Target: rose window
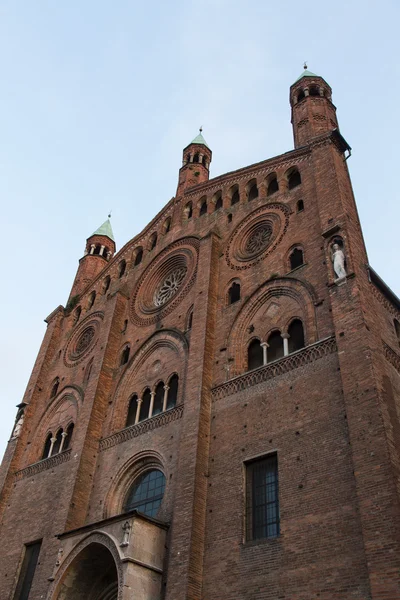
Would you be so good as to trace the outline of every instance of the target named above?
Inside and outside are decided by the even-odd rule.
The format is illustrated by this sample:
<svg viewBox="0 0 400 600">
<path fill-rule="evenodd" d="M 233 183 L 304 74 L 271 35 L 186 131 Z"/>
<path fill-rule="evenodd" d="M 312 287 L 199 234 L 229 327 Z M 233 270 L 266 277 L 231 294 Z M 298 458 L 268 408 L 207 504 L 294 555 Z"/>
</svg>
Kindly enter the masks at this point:
<svg viewBox="0 0 400 600">
<path fill-rule="evenodd" d="M 246 242 L 245 246 L 245 250 L 248 254 L 252 255 L 256 254 L 261 251 L 268 246 L 272 233 L 272 228 L 267 225 L 265 225 L 252 232 Z"/>
<path fill-rule="evenodd" d="M 160 287 L 156 291 L 154 295 L 154 305 L 158 307 L 162 306 L 167 302 L 175 295 L 182 283 L 185 277 L 187 269 L 185 267 L 181 267 L 171 272 L 164 280 Z"/>
<path fill-rule="evenodd" d="M 93 339 L 95 334 L 95 330 L 94 327 L 89 327 L 83 332 L 76 343 L 75 352 L 76 355 L 79 355 L 87 349 L 91 343 Z"/>
</svg>

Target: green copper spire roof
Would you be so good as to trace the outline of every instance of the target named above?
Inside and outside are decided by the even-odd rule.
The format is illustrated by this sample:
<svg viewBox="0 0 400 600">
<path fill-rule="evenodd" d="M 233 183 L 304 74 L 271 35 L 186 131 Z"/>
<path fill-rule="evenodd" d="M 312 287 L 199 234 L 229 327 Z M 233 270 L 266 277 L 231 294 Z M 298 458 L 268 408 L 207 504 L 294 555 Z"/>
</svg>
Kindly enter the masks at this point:
<svg viewBox="0 0 400 600">
<path fill-rule="evenodd" d="M 301 79 L 301 78 L 306 77 L 320 77 L 306 68 L 305 69 L 302 73 L 296 80 L 294 83 L 295 83 Z"/>
<path fill-rule="evenodd" d="M 204 138 L 202 135 L 202 130 L 200 127 L 200 133 L 192 140 L 191 144 L 200 144 L 205 145 L 208 149 L 209 147 Z"/>
<path fill-rule="evenodd" d="M 111 223 L 109 219 L 107 219 L 90 237 L 97 235 L 102 236 L 106 236 L 115 242 L 114 235 L 112 230 Z"/>
</svg>

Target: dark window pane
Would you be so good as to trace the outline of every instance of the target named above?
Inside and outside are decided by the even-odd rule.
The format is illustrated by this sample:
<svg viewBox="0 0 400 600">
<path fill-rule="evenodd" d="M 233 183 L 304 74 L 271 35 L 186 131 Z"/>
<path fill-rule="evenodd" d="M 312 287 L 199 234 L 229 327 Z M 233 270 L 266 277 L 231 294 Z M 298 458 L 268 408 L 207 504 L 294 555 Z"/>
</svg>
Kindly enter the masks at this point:
<svg viewBox="0 0 400 600">
<path fill-rule="evenodd" d="M 247 535 L 248 539 L 258 539 L 268 537 L 273 537 L 279 535 L 279 512 L 277 458 L 276 454 L 263 459 L 249 464 L 247 468 L 247 489 L 246 493 L 247 501 Z"/>
<path fill-rule="evenodd" d="M 129 492 L 125 503 L 124 510 L 129 511 L 135 509 L 149 516 L 155 516 L 161 504 L 165 488 L 165 476 L 160 470 L 152 470 L 144 473 L 133 484 Z"/>
<path fill-rule="evenodd" d="M 14 596 L 14 600 L 28 600 L 31 587 L 41 547 L 41 541 L 36 543 L 25 546 L 25 553 L 22 564 L 17 587 Z"/>
</svg>

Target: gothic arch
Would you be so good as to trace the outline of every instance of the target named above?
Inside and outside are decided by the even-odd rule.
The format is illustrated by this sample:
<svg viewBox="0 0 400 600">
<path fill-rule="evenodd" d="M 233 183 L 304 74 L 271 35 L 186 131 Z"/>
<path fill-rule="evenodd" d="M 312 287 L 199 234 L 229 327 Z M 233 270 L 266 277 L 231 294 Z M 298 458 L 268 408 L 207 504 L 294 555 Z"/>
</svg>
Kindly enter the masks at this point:
<svg viewBox="0 0 400 600">
<path fill-rule="evenodd" d="M 78 386 L 70 385 L 64 387 L 40 416 L 37 428 L 32 428 L 34 435 L 33 441 L 29 455 L 31 463 L 41 459 L 44 444 L 47 436 L 51 430 L 53 434 L 62 427 L 65 430 L 72 423 L 76 424 L 78 419 L 80 410 L 83 400 L 83 392 Z"/>
<path fill-rule="evenodd" d="M 144 472 L 153 468 L 158 469 L 163 472 L 168 482 L 166 466 L 167 462 L 166 458 L 156 451 L 152 450 L 144 450 L 131 457 L 128 461 L 123 464 L 114 477 L 105 499 L 103 513 L 103 518 L 105 519 L 115 515 L 121 514 L 124 501 L 126 495 L 132 482 Z"/>
<path fill-rule="evenodd" d="M 302 320 L 307 337 L 308 344 L 315 342 L 318 338 L 316 315 L 314 305 L 316 298 L 311 286 L 291 277 L 283 277 L 268 281 L 254 292 L 239 312 L 228 335 L 226 343 L 230 358 L 233 358 L 233 368 L 232 377 L 245 371 L 247 359 L 246 355 L 248 343 L 252 336 L 261 336 L 265 342 L 269 330 L 278 328 L 283 329 L 289 317 L 285 314 L 281 315 L 277 308 L 277 316 L 271 316 L 268 323 L 262 323 L 259 330 L 253 332 L 253 322 L 260 310 L 275 299 L 277 303 L 285 303 L 290 304 L 290 310 L 293 314 L 292 318 L 296 317 Z"/>
<path fill-rule="evenodd" d="M 146 341 L 142 345 L 134 354 L 128 363 L 117 385 L 114 396 L 112 422 L 111 426 L 114 431 L 125 427 L 129 404 L 128 399 L 132 397 L 133 392 L 138 393 L 148 387 L 152 390 L 155 382 L 162 379 L 166 382 L 173 372 L 177 371 L 180 381 L 178 401 L 184 397 L 184 393 L 188 347 L 188 342 L 184 335 L 175 330 L 163 330 L 155 333 Z M 171 361 L 175 366 L 170 367 Z M 175 365 L 179 365 L 178 370 Z"/>
<path fill-rule="evenodd" d="M 64 594 L 64 583 L 71 575 L 71 571 L 74 567 L 79 566 L 79 561 L 87 551 L 100 547 L 107 551 L 115 566 L 117 576 L 118 590 L 118 600 L 122 600 L 123 584 L 123 577 L 122 560 L 123 556 L 120 551 L 118 546 L 118 542 L 112 535 L 99 531 L 94 531 L 89 534 L 80 541 L 62 561 L 55 576 L 54 581 L 51 586 L 46 600 L 67 600 L 68 596 Z"/>
</svg>

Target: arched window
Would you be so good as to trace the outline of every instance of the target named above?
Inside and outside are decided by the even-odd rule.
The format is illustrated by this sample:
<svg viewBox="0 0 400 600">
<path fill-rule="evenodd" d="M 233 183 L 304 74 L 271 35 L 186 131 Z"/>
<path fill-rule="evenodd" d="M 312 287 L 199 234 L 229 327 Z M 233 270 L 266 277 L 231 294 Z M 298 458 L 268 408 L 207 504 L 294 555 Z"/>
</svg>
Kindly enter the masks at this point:
<svg viewBox="0 0 400 600">
<path fill-rule="evenodd" d="M 118 275 L 120 279 L 125 273 L 126 269 L 126 262 L 127 261 L 123 260 L 119 263 L 118 268 Z"/>
<path fill-rule="evenodd" d="M 86 384 L 88 383 L 90 376 L 93 364 L 94 359 L 92 356 L 92 358 L 88 364 L 85 371 L 84 378 L 83 382 Z"/>
<path fill-rule="evenodd" d="M 231 206 L 235 205 L 235 204 L 240 202 L 240 198 L 239 189 L 237 185 L 231 188 Z"/>
<path fill-rule="evenodd" d="M 48 458 L 49 456 L 51 446 L 52 442 L 51 441 L 52 437 L 52 433 L 49 433 L 46 439 L 43 451 L 42 458 L 43 459 Z"/>
<path fill-rule="evenodd" d="M 200 154 L 196 153 L 193 158 L 193 163 L 199 163 L 199 155 Z"/>
<path fill-rule="evenodd" d="M 179 378 L 177 374 L 174 374 L 170 379 L 168 383 L 169 388 L 168 392 L 167 401 L 167 410 L 175 407 L 177 401 L 179 381 Z"/>
<path fill-rule="evenodd" d="M 135 251 L 134 266 L 138 266 L 142 261 L 143 255 L 143 251 L 142 247 L 138 247 Z"/>
<path fill-rule="evenodd" d="M 236 282 L 233 282 L 228 291 L 228 303 L 229 305 L 234 303 L 240 300 L 241 288 L 240 283 Z"/>
<path fill-rule="evenodd" d="M 141 421 L 148 418 L 149 416 L 149 411 L 150 407 L 151 397 L 150 389 L 148 388 L 147 387 L 143 394 L 142 399 L 141 407 L 140 408 L 139 421 Z"/>
<path fill-rule="evenodd" d="M 201 216 L 205 214 L 207 214 L 207 200 L 203 200 L 203 202 L 201 203 L 199 215 Z"/>
<path fill-rule="evenodd" d="M 193 211 L 192 202 L 188 202 L 185 207 L 184 212 L 187 219 L 191 219 L 193 214 Z"/>
<path fill-rule="evenodd" d="M 63 446 L 63 450 L 67 450 L 70 446 L 71 444 L 72 436 L 74 429 L 74 423 L 72 423 L 67 427 L 66 434 Z"/>
<path fill-rule="evenodd" d="M 248 186 L 248 200 L 249 202 L 257 198 L 258 198 L 258 189 L 256 181 L 255 183 L 251 182 Z"/>
<path fill-rule="evenodd" d="M 171 226 L 171 217 L 169 217 L 164 221 L 163 228 L 163 234 L 167 234 L 170 230 Z"/>
<path fill-rule="evenodd" d="M 289 172 L 288 177 L 288 188 L 289 190 L 293 189 L 301 184 L 301 177 L 300 173 L 297 169 L 296 167 Z"/>
<path fill-rule="evenodd" d="M 290 255 L 289 260 L 290 266 L 290 270 L 292 270 L 304 264 L 304 260 L 303 251 L 299 248 L 295 248 Z"/>
<path fill-rule="evenodd" d="M 267 191 L 267 196 L 269 196 L 273 194 L 279 190 L 278 180 L 277 179 L 276 175 L 269 180 Z"/>
<path fill-rule="evenodd" d="M 215 205 L 215 211 L 216 211 L 223 207 L 222 195 L 221 192 L 217 192 L 214 197 Z"/>
<path fill-rule="evenodd" d="M 186 160 L 188 164 L 190 161 L 190 153 L 188 153 L 186 157 Z"/>
<path fill-rule="evenodd" d="M 103 286 L 103 294 L 106 294 L 109 289 L 111 281 L 111 280 L 110 276 L 108 276 L 104 279 Z"/>
<path fill-rule="evenodd" d="M 50 398 L 54 398 L 57 395 L 59 387 L 60 381 L 58 377 L 53 381 L 50 394 Z"/>
<path fill-rule="evenodd" d="M 130 350 L 130 346 L 128 343 L 124 348 L 121 354 L 120 365 L 121 366 L 127 364 L 129 360 Z"/>
<path fill-rule="evenodd" d="M 149 249 L 150 251 L 154 249 L 157 243 L 157 233 L 155 232 L 150 236 L 149 243 Z"/>
<path fill-rule="evenodd" d="M 289 353 L 293 352 L 302 348 L 305 346 L 304 333 L 302 321 L 298 319 L 293 320 L 288 329 L 289 339 L 288 341 Z"/>
<path fill-rule="evenodd" d="M 300 212 L 304 210 L 304 202 L 303 200 L 299 200 L 297 203 L 297 212 Z"/>
<path fill-rule="evenodd" d="M 268 345 L 267 356 L 269 362 L 274 361 L 284 356 L 284 352 L 283 341 L 280 331 L 273 331 L 270 335 L 267 341 Z"/>
<path fill-rule="evenodd" d="M 157 469 L 153 469 L 143 473 L 138 477 L 129 490 L 123 507 L 124 513 L 135 509 L 140 512 L 151 517 L 155 517 L 160 507 L 164 495 L 166 479 L 163 473 Z"/>
<path fill-rule="evenodd" d="M 95 255 L 99 255 L 101 250 L 101 246 L 100 245 L 96 245 L 94 250 L 93 253 Z"/>
<path fill-rule="evenodd" d="M 206 160 L 207 160 L 205 155 L 203 155 L 202 159 L 202 163 L 205 167 L 206 165 Z"/>
<path fill-rule="evenodd" d="M 88 301 L 87 308 L 88 310 L 91 309 L 95 301 L 96 296 L 96 292 L 94 291 L 92 291 L 89 296 Z"/>
<path fill-rule="evenodd" d="M 80 306 L 79 306 L 74 310 L 73 324 L 75 324 L 79 321 L 81 314 L 81 310 L 82 310 Z"/>
<path fill-rule="evenodd" d="M 193 321 L 193 306 L 192 306 L 189 311 L 187 316 L 186 323 L 186 329 L 187 331 L 191 330 Z"/>
<path fill-rule="evenodd" d="M 163 408 L 164 392 L 164 382 L 160 381 L 156 387 L 153 407 L 152 416 L 156 415 L 162 412 Z"/>
<path fill-rule="evenodd" d="M 396 319 L 394 319 L 394 323 L 395 331 L 397 338 L 397 340 L 400 347 L 400 324 L 398 320 Z"/>
<path fill-rule="evenodd" d="M 138 397 L 135 393 L 131 398 L 129 402 L 127 418 L 126 423 L 126 427 L 130 426 L 135 424 L 137 408 L 137 405 Z"/>
<path fill-rule="evenodd" d="M 299 90 L 301 91 L 299 92 L 297 98 L 297 102 L 299 102 L 305 98 L 305 94 L 303 90 Z"/>
<path fill-rule="evenodd" d="M 255 339 L 250 342 L 247 352 L 248 360 L 247 359 L 248 366 L 248 370 L 250 370 L 263 366 L 263 350 L 261 346 L 260 340 Z"/>
<path fill-rule="evenodd" d="M 319 89 L 319 87 L 315 86 L 310 86 L 309 91 L 309 95 L 312 96 L 320 96 Z"/>
</svg>

